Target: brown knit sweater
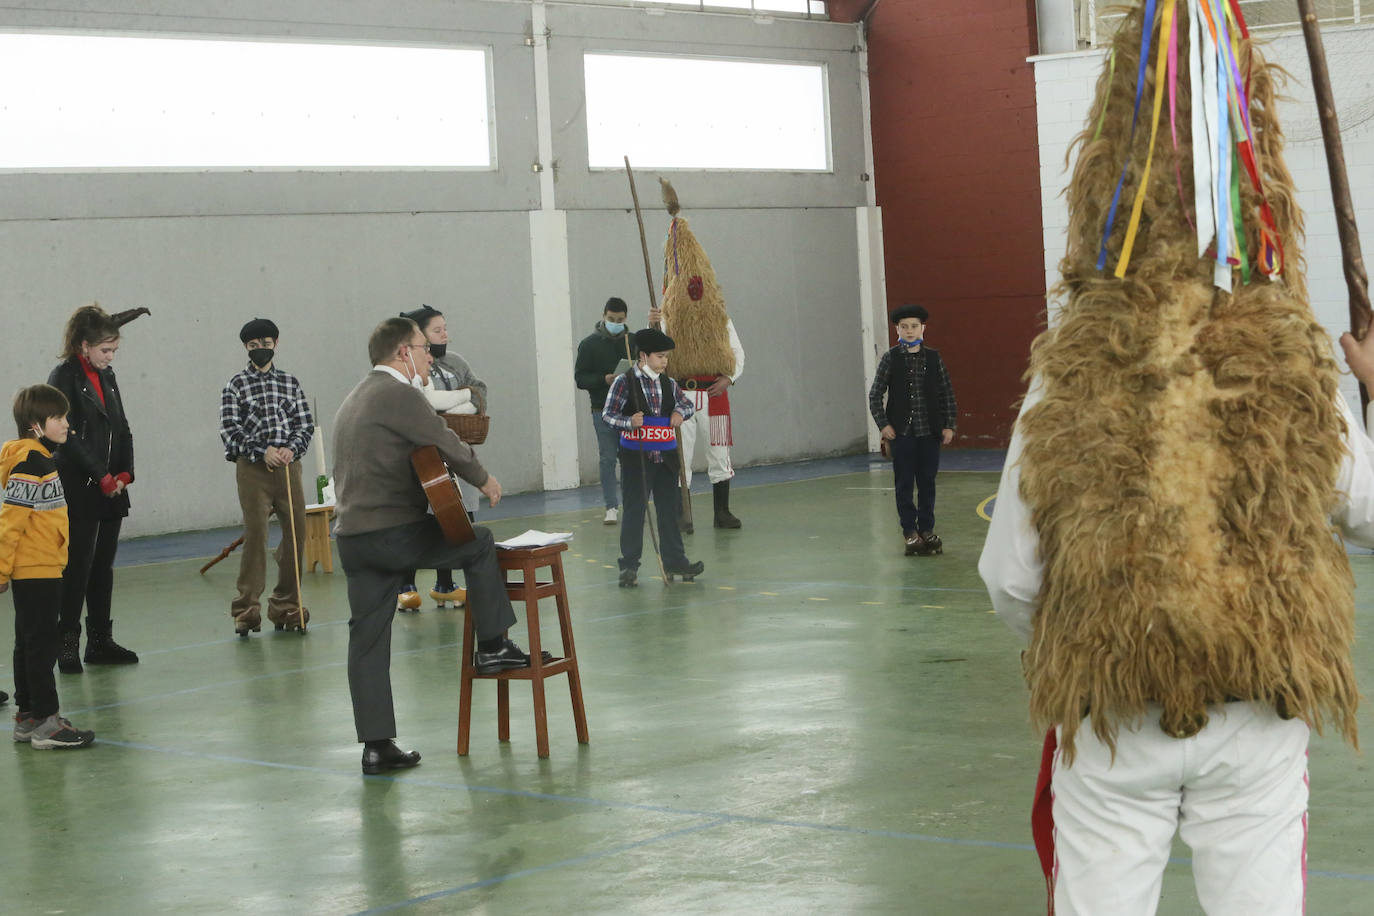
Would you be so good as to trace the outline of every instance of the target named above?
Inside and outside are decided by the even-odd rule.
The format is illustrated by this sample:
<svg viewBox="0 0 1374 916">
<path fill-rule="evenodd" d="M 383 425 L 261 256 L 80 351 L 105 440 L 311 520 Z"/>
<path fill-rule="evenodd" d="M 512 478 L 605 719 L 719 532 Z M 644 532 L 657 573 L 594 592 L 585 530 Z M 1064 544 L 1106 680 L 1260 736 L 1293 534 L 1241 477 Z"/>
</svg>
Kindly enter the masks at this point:
<svg viewBox="0 0 1374 916">
<path fill-rule="evenodd" d="M 429 504 L 409 461 L 411 453 L 422 446 L 435 445 L 450 468 L 462 478 L 477 487 L 485 485 L 489 475 L 477 459 L 472 449 L 458 438 L 428 404 L 422 392 L 375 368 L 348 394 L 334 420 L 334 465 L 337 506 L 336 535 L 353 535 L 421 521 Z"/>
</svg>

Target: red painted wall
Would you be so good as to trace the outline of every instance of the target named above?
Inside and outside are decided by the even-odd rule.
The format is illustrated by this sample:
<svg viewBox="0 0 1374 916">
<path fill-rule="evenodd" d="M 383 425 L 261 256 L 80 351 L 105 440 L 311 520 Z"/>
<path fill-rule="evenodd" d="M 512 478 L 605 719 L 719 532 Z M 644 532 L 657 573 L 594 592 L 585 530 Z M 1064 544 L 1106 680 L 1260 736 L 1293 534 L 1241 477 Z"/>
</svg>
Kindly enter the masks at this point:
<svg viewBox="0 0 1374 916">
<path fill-rule="evenodd" d="M 881 0 L 869 19 L 869 66 L 877 199 L 883 211 L 886 281 L 890 309 L 907 302 L 920 302 L 932 312 L 926 338 L 940 350 L 950 369 L 961 411 L 957 444 L 969 447 L 1006 445 L 1031 341 L 1045 323 L 1045 282 L 1034 74 L 1026 56 L 1036 53 L 1034 0 Z M 832 2 L 831 16 L 847 19 L 869 7 L 868 2 Z"/>
</svg>

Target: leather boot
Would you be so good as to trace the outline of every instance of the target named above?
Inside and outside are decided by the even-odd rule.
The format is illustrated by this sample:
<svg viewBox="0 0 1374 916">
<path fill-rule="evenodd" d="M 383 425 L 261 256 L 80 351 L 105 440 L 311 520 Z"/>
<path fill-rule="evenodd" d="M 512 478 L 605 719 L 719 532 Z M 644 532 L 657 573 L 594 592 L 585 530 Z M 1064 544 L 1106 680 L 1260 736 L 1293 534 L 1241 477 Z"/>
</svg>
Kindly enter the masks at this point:
<svg viewBox="0 0 1374 916">
<path fill-rule="evenodd" d="M 87 647 L 84 656 L 84 662 L 92 665 L 115 664 L 134 664 L 139 662 L 137 654 L 115 642 L 112 636 L 112 620 L 99 627 L 88 625 Z"/>
<path fill-rule="evenodd" d="M 729 511 L 729 497 L 730 481 L 726 479 L 713 485 L 714 507 L 714 524 L 715 528 L 732 529 L 742 528 L 742 522 Z"/>
<path fill-rule="evenodd" d="M 83 668 L 80 657 L 80 631 L 62 632 L 58 663 L 59 671 L 63 673 L 83 673 Z"/>
</svg>

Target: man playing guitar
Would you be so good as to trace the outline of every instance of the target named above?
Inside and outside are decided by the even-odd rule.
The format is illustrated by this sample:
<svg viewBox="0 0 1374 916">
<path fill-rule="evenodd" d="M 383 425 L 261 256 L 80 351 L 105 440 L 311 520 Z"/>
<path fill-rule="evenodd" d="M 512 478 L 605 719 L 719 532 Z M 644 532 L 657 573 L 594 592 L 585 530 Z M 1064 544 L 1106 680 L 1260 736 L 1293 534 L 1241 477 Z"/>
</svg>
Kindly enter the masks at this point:
<svg viewBox="0 0 1374 916">
<path fill-rule="evenodd" d="M 358 740 L 365 744 L 361 767 L 366 775 L 419 764 L 419 752 L 403 752 L 395 745 L 396 727 L 389 672 L 391 627 L 395 612 L 395 596 L 407 572 L 415 568 L 460 568 L 466 571 L 477 644 L 473 662 L 480 673 L 529 666 L 529 656 L 505 635 L 516 619 L 505 589 L 490 530 L 477 526 L 473 539 L 459 545 L 447 541 L 436 518 L 427 514 L 428 500 L 411 466 L 412 452 L 431 445 L 459 477 L 474 485 L 495 505 L 502 496 L 500 483 L 482 467 L 470 447 L 455 436 L 418 389 L 428 377 L 432 360 L 426 338 L 413 320 L 391 317 L 377 326 L 367 343 L 373 370 L 347 395 L 334 421 L 334 459 L 338 551 L 347 579 L 350 608 L 348 674 Z"/>
</svg>

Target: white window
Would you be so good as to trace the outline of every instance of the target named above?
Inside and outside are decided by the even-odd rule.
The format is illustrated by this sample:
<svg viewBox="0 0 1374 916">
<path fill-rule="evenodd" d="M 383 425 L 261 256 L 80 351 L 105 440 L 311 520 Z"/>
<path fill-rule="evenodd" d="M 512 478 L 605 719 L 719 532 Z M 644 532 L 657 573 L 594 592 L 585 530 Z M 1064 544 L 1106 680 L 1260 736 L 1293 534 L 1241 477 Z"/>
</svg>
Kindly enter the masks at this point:
<svg viewBox="0 0 1374 916">
<path fill-rule="evenodd" d="M 777 63 L 677 57 L 650 57 L 600 53 L 584 55 L 589 164 L 593 168 L 621 168 L 626 155 L 635 167 L 695 169 L 829 171 L 830 159 L 826 75 L 824 65 L 812 63 Z"/>
<path fill-rule="evenodd" d="M 488 53 L 483 49 L 49 34 L 0 34 L 0 169 L 185 169 L 492 168 Z"/>
</svg>

